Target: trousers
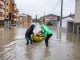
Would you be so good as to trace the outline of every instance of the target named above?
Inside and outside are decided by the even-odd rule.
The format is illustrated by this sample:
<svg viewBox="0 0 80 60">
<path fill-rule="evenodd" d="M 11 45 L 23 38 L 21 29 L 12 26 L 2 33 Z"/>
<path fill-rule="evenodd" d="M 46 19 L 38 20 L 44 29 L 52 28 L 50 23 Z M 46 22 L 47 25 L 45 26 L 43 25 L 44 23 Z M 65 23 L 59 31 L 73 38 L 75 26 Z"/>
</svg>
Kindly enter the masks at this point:
<svg viewBox="0 0 80 60">
<path fill-rule="evenodd" d="M 48 46 L 48 42 L 49 38 L 53 35 L 52 34 L 48 34 L 46 37 L 45 42 L 46 46 Z"/>
<path fill-rule="evenodd" d="M 31 44 L 32 42 L 31 36 L 27 37 L 24 38 L 28 41 L 27 42 L 26 44 L 28 45 L 30 41 Z"/>
</svg>

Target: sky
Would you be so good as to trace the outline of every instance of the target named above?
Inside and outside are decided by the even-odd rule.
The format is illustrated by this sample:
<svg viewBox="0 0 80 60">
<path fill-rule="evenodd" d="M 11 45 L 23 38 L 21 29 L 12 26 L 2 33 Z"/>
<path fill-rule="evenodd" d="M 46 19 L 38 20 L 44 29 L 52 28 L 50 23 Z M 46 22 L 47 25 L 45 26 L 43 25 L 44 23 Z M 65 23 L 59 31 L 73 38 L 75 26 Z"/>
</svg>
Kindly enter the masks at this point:
<svg viewBox="0 0 80 60">
<path fill-rule="evenodd" d="M 37 14 L 38 18 L 45 15 L 49 14 L 53 14 L 60 15 L 60 12 L 61 8 L 60 10 L 61 6 L 61 0 L 15 0 L 15 2 L 17 6 L 18 10 L 19 8 L 19 13 L 23 13 L 31 15 L 34 19 Z M 70 14 L 71 13 L 75 13 L 75 0 L 62 0 L 64 1 L 63 4 L 63 16 L 66 16 Z"/>
</svg>

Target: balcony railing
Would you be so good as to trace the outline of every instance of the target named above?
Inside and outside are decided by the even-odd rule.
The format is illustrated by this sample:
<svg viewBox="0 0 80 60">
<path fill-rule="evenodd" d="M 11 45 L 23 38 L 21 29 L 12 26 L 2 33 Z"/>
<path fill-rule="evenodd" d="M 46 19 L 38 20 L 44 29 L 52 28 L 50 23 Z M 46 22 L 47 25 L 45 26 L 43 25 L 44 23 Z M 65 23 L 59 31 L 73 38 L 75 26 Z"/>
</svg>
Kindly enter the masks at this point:
<svg viewBox="0 0 80 60">
<path fill-rule="evenodd" d="M 0 0 L 0 4 L 3 5 L 4 5 L 4 1 Z"/>
<path fill-rule="evenodd" d="M 4 12 L 4 9 L 0 9 L 0 12 Z"/>
<path fill-rule="evenodd" d="M 0 1 L 5 2 L 5 0 L 0 0 Z"/>
</svg>

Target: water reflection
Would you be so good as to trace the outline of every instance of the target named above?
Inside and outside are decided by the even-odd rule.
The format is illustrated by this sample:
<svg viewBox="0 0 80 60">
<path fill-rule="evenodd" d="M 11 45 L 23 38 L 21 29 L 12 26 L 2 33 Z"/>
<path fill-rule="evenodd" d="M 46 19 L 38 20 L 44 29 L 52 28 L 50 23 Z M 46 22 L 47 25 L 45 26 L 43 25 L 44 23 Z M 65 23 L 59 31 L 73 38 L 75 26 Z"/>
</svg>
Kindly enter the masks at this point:
<svg viewBox="0 0 80 60">
<path fill-rule="evenodd" d="M 14 43 L 11 43 L 8 45 L 3 46 L 3 50 L 1 47 L 2 51 L 1 53 L 0 51 L 0 59 L 5 60 L 12 60 L 16 58 L 16 43 L 12 42 Z"/>
<path fill-rule="evenodd" d="M 11 43 L 9 43 L 13 41 L 14 42 L 14 29 L 12 29 L 6 28 L 6 30 L 3 26 L 1 29 L 0 27 L 0 60 L 9 60 L 14 58 L 15 54 L 15 43 Z"/>
<path fill-rule="evenodd" d="M 33 60 L 33 54 L 32 56 L 33 50 L 32 48 L 28 46 L 26 49 L 26 59 L 29 60 Z"/>
<path fill-rule="evenodd" d="M 43 59 L 41 60 L 51 60 L 51 54 L 49 50 L 49 48 L 45 48 L 43 56 Z"/>
<path fill-rule="evenodd" d="M 13 29 L 9 30 L 11 29 L 0 28 L 0 48 L 2 48 L 3 50 L 3 46 L 8 44 L 14 40 L 14 30 Z M 2 49 L 0 49 L 0 50 L 1 50 Z"/>
<path fill-rule="evenodd" d="M 80 37 L 75 34 L 68 32 L 67 33 L 67 41 L 74 44 L 79 44 L 80 42 Z"/>
</svg>

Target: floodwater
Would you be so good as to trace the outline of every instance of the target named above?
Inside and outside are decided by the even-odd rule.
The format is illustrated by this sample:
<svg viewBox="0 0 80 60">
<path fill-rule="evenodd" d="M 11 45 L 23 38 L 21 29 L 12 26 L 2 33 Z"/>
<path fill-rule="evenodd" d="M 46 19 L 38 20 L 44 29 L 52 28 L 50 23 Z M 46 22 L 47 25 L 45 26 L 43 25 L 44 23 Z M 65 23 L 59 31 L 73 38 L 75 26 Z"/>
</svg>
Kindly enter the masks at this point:
<svg viewBox="0 0 80 60">
<path fill-rule="evenodd" d="M 61 31 L 61 38 L 60 40 L 60 35 L 58 30 L 56 28 L 52 29 L 54 28 L 51 28 L 53 32 L 53 36 L 50 38 L 49 43 L 49 47 L 47 47 L 45 46 L 45 42 L 43 41 L 39 43 L 35 43 L 31 45 L 26 46 L 28 45 L 26 45 L 26 41 L 24 37 L 24 36 L 26 29 L 21 27 L 16 27 L 14 28 L 9 29 L 7 28 L 0 28 L 0 60 L 80 60 L 80 38 L 74 34 L 69 32 L 63 31 Z"/>
</svg>

